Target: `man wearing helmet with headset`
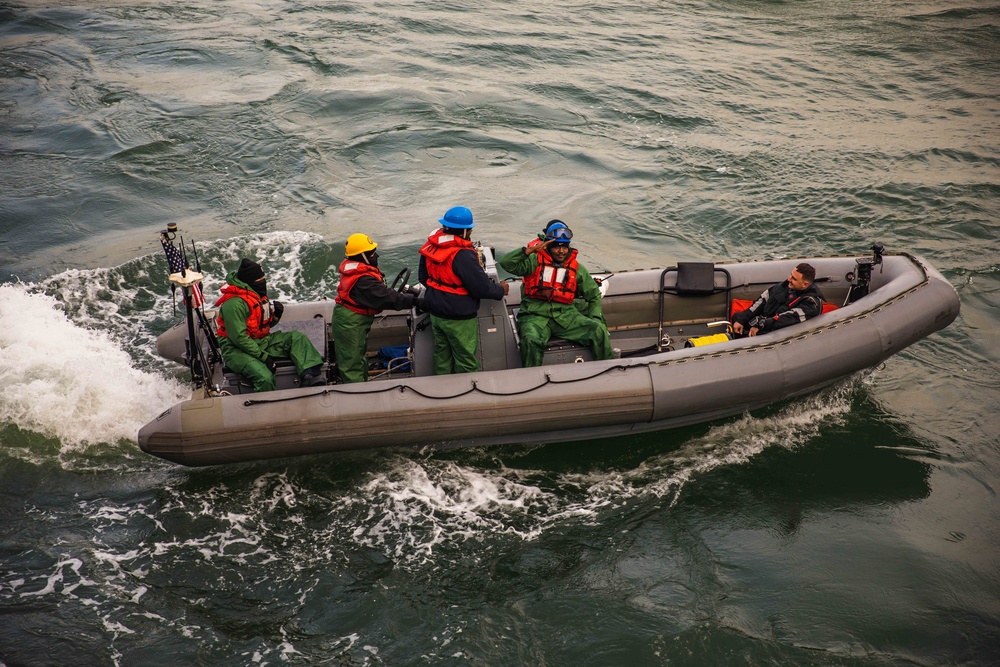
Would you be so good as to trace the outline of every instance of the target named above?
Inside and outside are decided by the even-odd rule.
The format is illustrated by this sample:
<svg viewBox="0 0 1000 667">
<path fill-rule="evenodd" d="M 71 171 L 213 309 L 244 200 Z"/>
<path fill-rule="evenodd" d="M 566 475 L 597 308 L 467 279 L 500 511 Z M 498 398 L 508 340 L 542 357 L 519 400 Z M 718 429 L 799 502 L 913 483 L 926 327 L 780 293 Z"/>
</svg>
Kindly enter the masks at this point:
<svg viewBox="0 0 1000 667">
<path fill-rule="evenodd" d="M 339 267 L 340 280 L 337 291 L 336 303 L 331 322 L 331 332 L 335 345 L 335 351 L 338 373 L 342 382 L 347 383 L 367 381 L 368 377 L 368 365 L 366 356 L 368 336 L 376 315 L 387 309 L 406 310 L 417 304 L 417 297 L 410 293 L 401 293 L 386 286 L 384 275 L 378 268 L 377 244 L 367 235 L 358 233 L 348 237 L 345 246 L 345 258 Z"/>
<path fill-rule="evenodd" d="M 577 259 L 578 250 L 569 247 L 573 233 L 566 224 L 559 220 L 552 220 L 546 226 L 538 239 L 501 257 L 498 264 L 513 275 L 523 276 L 521 304 L 517 319 L 522 367 L 541 366 L 547 343 L 553 335 L 588 346 L 596 361 L 614 358 L 610 337 L 602 312 L 600 288 L 589 272 Z M 573 304 L 578 297 L 585 303 Z"/>
</svg>

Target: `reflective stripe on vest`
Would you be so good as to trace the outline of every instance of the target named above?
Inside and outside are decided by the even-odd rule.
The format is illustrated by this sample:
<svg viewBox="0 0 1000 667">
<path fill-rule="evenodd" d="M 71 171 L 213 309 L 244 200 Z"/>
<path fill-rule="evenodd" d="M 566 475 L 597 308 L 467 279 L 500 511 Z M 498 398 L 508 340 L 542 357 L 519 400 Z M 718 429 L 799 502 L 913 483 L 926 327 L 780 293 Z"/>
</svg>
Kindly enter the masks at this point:
<svg viewBox="0 0 1000 667">
<path fill-rule="evenodd" d="M 548 266 L 542 266 L 541 283 L 546 284 L 561 283 L 564 281 L 567 271 L 565 268 Z"/>
</svg>

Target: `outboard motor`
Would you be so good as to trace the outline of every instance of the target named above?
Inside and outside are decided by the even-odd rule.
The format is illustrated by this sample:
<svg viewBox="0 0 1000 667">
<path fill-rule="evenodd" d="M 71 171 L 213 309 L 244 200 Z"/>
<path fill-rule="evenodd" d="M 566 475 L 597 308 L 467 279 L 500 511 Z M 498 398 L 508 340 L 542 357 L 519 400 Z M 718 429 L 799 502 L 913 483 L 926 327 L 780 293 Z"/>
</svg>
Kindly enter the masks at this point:
<svg viewBox="0 0 1000 667">
<path fill-rule="evenodd" d="M 852 283 L 844 305 L 851 303 L 869 294 L 872 271 L 875 265 L 882 265 L 883 259 L 884 247 L 882 243 L 876 242 L 870 247 L 873 253 L 872 257 L 856 258 L 856 269 L 844 277 Z"/>
</svg>

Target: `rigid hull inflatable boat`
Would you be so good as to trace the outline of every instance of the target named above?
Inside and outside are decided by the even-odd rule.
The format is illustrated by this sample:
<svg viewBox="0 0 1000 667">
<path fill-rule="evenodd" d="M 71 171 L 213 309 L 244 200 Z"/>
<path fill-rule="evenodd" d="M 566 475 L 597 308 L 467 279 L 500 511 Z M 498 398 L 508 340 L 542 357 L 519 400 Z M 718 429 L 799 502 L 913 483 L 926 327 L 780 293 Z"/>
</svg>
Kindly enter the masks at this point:
<svg viewBox="0 0 1000 667">
<path fill-rule="evenodd" d="M 603 278 L 603 309 L 619 359 L 592 362 L 589 349 L 561 340 L 551 341 L 541 367 L 520 368 L 515 319 L 520 300 L 520 282 L 515 280 L 505 301 L 483 301 L 479 316 L 481 372 L 434 377 L 432 369 L 433 341 L 427 313 L 388 311 L 377 317 L 369 339 L 369 357 L 375 362 L 380 350 L 397 350 L 366 383 L 337 384 L 328 324 L 335 306 L 333 300 L 286 305 L 280 328 L 304 331 L 324 355 L 328 386 L 298 387 L 294 366 L 276 370 L 276 391 L 253 394 L 245 380 L 227 371 L 213 352 L 212 312 L 189 308 L 186 319 L 158 338 L 158 353 L 190 367 L 196 387 L 193 397 L 169 408 L 141 429 L 137 438 L 142 451 L 182 464 L 196 466 L 345 450 L 393 446 L 480 446 L 579 440 L 672 428 L 739 414 L 818 389 L 850 374 L 878 365 L 893 354 L 950 324 L 959 314 L 959 298 L 950 284 L 921 258 L 905 254 L 885 254 L 878 243 L 870 257 L 818 257 L 744 263 L 679 263 L 677 267 L 621 272 Z M 786 278 L 801 260 L 814 265 L 825 300 L 839 306 L 808 321 L 756 337 L 730 340 L 724 331 L 735 302 L 754 299 L 767 287 Z M 491 249 L 478 248 L 487 272 L 498 279 Z M 201 275 L 188 269 L 189 276 L 171 278 L 183 286 Z M 402 271 L 395 285 L 406 282 Z"/>
</svg>

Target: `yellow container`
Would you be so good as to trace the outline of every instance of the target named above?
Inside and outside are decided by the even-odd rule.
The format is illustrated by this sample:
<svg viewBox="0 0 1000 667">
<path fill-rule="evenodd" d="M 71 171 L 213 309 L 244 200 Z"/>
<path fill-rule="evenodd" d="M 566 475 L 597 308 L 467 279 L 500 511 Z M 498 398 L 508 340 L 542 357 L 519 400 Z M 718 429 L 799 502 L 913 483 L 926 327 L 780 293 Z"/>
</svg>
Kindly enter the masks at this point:
<svg viewBox="0 0 1000 667">
<path fill-rule="evenodd" d="M 723 342 L 730 340 L 730 335 L 726 333 L 720 333 L 718 334 L 689 338 L 684 344 L 684 348 L 698 347 Z"/>
</svg>

